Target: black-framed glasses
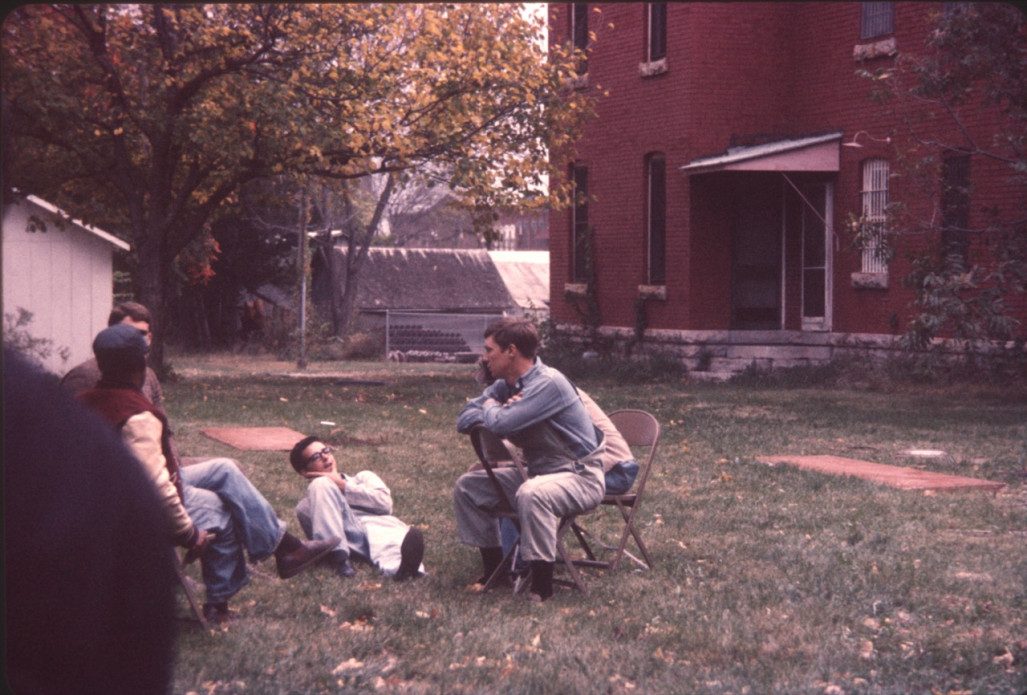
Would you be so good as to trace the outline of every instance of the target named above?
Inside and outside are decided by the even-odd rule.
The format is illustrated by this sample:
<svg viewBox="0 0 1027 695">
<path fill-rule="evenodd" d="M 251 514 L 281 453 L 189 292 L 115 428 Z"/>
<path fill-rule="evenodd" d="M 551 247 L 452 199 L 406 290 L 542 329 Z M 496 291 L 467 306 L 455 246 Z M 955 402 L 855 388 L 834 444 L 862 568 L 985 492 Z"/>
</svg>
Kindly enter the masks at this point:
<svg viewBox="0 0 1027 695">
<path fill-rule="evenodd" d="M 326 457 L 333 452 L 332 447 L 326 445 L 323 449 L 313 454 L 307 459 L 307 463 L 311 464 L 317 461 Z"/>
</svg>

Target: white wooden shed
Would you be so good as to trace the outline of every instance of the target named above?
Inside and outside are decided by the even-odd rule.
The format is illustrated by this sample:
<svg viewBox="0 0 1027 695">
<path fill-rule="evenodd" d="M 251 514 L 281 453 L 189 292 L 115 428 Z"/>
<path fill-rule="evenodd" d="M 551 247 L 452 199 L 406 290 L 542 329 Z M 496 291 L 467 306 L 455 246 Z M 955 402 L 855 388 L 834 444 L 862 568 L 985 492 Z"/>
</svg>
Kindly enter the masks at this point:
<svg viewBox="0 0 1027 695">
<path fill-rule="evenodd" d="M 33 338 L 51 340 L 54 350 L 43 366 L 59 375 L 92 356 L 91 343 L 97 332 L 105 327 L 113 302 L 113 255 L 116 250 L 123 252 L 130 250 L 129 244 L 104 231 L 71 219 L 60 209 L 30 194 L 4 206 L 2 224 L 3 313 L 16 316 L 20 307 L 34 314 L 26 329 Z M 61 348 L 67 348 L 68 358 L 66 362 L 57 354 Z"/>
</svg>

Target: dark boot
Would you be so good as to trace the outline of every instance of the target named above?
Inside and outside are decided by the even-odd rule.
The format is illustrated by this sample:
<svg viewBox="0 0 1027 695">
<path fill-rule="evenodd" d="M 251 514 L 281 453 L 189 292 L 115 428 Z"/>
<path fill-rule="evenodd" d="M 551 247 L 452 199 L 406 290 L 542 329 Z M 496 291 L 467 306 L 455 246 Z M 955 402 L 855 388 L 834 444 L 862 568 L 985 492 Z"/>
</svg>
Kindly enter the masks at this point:
<svg viewBox="0 0 1027 695">
<path fill-rule="evenodd" d="M 478 579 L 476 583 L 481 584 L 485 584 L 502 562 L 503 558 L 503 552 L 501 547 L 484 547 L 479 549 L 482 557 L 483 569 L 483 573 L 482 577 Z"/>
<path fill-rule="evenodd" d="M 422 531 L 415 527 L 410 527 L 401 544 L 401 563 L 394 577 L 395 581 L 401 581 L 418 576 L 419 569 L 424 555 L 424 544 Z"/>
<path fill-rule="evenodd" d="M 223 625 L 235 620 L 236 616 L 228 607 L 227 601 L 217 603 L 204 603 L 202 609 L 203 615 L 209 624 Z"/>
<path fill-rule="evenodd" d="M 530 565 L 531 571 L 531 583 L 530 592 L 527 596 L 528 600 L 535 600 L 544 601 L 550 598 L 553 594 L 553 579 L 554 563 L 545 561 L 531 561 Z"/>
<path fill-rule="evenodd" d="M 351 562 L 349 552 L 341 550 L 332 550 L 327 557 L 327 562 L 341 578 L 349 578 L 355 576 L 356 572 L 354 567 Z"/>
</svg>

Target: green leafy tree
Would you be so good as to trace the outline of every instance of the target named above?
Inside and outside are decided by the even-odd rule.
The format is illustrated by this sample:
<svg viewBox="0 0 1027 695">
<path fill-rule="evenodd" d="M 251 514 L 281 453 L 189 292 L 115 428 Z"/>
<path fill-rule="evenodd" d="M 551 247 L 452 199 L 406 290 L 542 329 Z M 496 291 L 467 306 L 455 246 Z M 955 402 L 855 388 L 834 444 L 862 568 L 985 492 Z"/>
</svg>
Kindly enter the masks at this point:
<svg viewBox="0 0 1027 695">
<path fill-rule="evenodd" d="M 188 250 L 190 272 L 202 279 L 213 219 L 235 205 L 240 187 L 250 181 L 278 177 L 348 181 L 379 174 L 400 182 L 437 170 L 451 172 L 446 183 L 461 198 L 492 207 L 515 205 L 525 190 L 540 186 L 547 175 L 548 152 L 571 146 L 592 108 L 586 92 L 568 88 L 576 55 L 546 50 L 537 39 L 539 25 L 513 4 L 284 4 L 258 5 L 25 5 L 6 17 L 2 37 L 5 156 L 4 185 L 44 197 L 86 221 L 121 231 L 133 245 L 135 297 L 165 317 L 175 292 L 175 259 Z M 164 321 L 157 322 L 152 353 L 156 367 L 163 367 Z M 567 190 L 555 185 L 548 191 L 553 204 L 565 203 Z M 385 185 L 375 209 L 386 206 L 394 186 Z"/>
<path fill-rule="evenodd" d="M 892 207 L 891 228 L 922 236 L 923 244 L 912 260 L 912 270 L 903 282 L 915 291 L 914 314 L 905 337 L 911 347 L 924 350 L 939 336 L 954 336 L 970 355 L 991 340 L 1013 339 L 1020 324 L 1009 299 L 1023 296 L 1027 274 L 1027 26 L 1022 11 L 1011 5 L 999 3 L 952 3 L 935 12 L 924 52 L 902 52 L 893 67 L 865 74 L 879 86 L 876 94 L 900 119 L 902 127 L 895 135 L 900 155 L 898 171 L 910 201 Z M 946 162 L 963 157 L 972 169 L 1005 171 L 1007 182 L 1000 197 L 979 203 L 971 179 L 946 178 Z M 931 201 L 926 207 L 917 201 Z"/>
</svg>

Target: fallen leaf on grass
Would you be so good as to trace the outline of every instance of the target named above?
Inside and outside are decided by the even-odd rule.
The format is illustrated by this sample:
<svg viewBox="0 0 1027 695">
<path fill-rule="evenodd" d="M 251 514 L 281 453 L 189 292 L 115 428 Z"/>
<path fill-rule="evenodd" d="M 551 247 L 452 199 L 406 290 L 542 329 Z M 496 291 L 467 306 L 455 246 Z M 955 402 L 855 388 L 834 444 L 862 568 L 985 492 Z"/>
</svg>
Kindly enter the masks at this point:
<svg viewBox="0 0 1027 695">
<path fill-rule="evenodd" d="M 636 687 L 634 683 L 628 680 L 620 674 L 615 674 L 608 679 L 612 686 L 619 686 L 627 690 L 632 690 Z"/>
<path fill-rule="evenodd" d="M 374 629 L 374 626 L 363 620 L 357 620 L 353 622 L 346 621 L 339 625 L 339 630 L 347 630 L 356 632 L 361 631 L 370 631 Z"/>
<path fill-rule="evenodd" d="M 352 673 L 361 669 L 364 667 L 364 663 L 353 658 L 350 659 L 337 665 L 332 672 L 332 675 L 343 675 Z"/>
<path fill-rule="evenodd" d="M 993 663 L 1009 668 L 1013 665 L 1015 658 L 1007 647 L 1002 655 L 997 656 L 993 658 Z"/>
</svg>

